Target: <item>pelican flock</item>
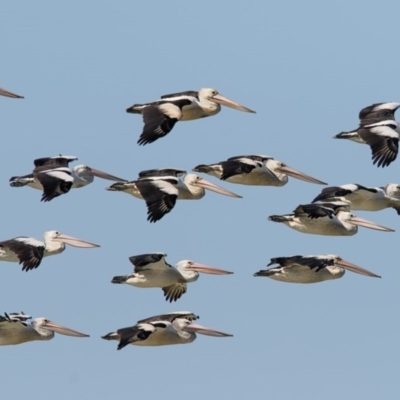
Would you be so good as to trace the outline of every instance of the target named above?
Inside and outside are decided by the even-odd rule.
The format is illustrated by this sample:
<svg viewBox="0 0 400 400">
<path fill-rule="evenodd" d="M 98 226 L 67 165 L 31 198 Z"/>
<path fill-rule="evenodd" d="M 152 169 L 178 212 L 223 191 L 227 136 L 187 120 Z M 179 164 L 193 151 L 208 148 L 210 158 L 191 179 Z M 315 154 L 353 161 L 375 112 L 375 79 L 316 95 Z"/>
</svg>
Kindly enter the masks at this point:
<svg viewBox="0 0 400 400">
<path fill-rule="evenodd" d="M 43 191 L 41 201 L 48 202 L 76 188 L 88 186 L 96 177 L 116 182 L 105 190 L 123 192 L 145 201 L 148 222 L 157 222 L 174 208 L 177 200 L 201 200 L 208 190 L 234 199 L 243 197 L 196 174 L 205 174 L 229 183 L 254 186 L 268 186 L 283 187 L 292 178 L 318 185 L 328 184 L 267 155 L 251 154 L 235 156 L 213 164 L 199 164 L 192 169 L 193 173 L 172 167 L 142 170 L 136 179 L 129 181 L 83 164 L 70 167 L 69 163 L 77 161 L 77 157 L 61 155 L 34 159 L 34 170 L 29 174 L 12 176 L 8 183 L 13 188 L 26 186 Z M 395 232 L 390 228 L 357 216 L 350 210 L 377 211 L 392 207 L 400 215 L 400 184 L 391 183 L 381 187 L 369 187 L 352 183 L 325 187 L 310 203 L 300 204 L 291 214 L 271 215 L 268 219 L 304 233 L 329 236 L 353 236 L 362 227 L 385 232 Z M 178 121 L 188 121 L 215 115 L 221 110 L 221 105 L 248 113 L 256 112 L 223 96 L 214 89 L 203 88 L 198 91 L 189 91 L 166 95 L 153 102 L 134 105 L 125 110 L 129 113 L 141 114 L 145 123 L 138 142 L 139 146 L 149 144 L 167 135 Z M 213 267 L 185 259 L 173 266 L 167 263 L 165 252 L 137 254 L 128 258 L 134 267 L 133 272 L 112 277 L 111 283 L 128 285 L 140 288 L 162 288 L 166 302 L 178 301 L 187 290 L 187 284 L 198 280 L 200 274 L 229 275 L 235 272 Z M 229 337 L 233 335 L 194 323 L 199 317 L 191 312 L 179 311 L 154 316 L 104 335 L 101 339 L 118 341 L 118 351 L 128 345 L 155 346 L 192 343 L 198 334 L 218 337 Z M 369 277 L 381 278 L 377 274 L 333 254 L 303 256 L 299 255 L 271 258 L 267 269 L 254 273 L 255 277 L 264 277 L 288 283 L 315 283 L 342 278 L 346 271 Z M 356 129 L 339 133 L 334 137 L 370 145 L 373 163 L 380 167 L 388 167 L 397 157 L 400 128 L 394 117 L 400 102 L 376 103 L 361 110 L 359 114 L 359 125 Z M 52 230 L 45 232 L 42 241 L 29 237 L 22 236 L 0 241 L 0 261 L 18 262 L 24 271 L 33 270 L 41 264 L 42 258 L 63 252 L 67 245 L 82 248 L 94 248 L 100 245 Z M 31 341 L 52 339 L 56 333 L 78 337 L 89 336 L 43 318 L 32 318 L 22 312 L 0 315 L 0 345 L 15 345 Z M 14 99 L 23 97 L 0 88 L 0 95 Z"/>
</svg>

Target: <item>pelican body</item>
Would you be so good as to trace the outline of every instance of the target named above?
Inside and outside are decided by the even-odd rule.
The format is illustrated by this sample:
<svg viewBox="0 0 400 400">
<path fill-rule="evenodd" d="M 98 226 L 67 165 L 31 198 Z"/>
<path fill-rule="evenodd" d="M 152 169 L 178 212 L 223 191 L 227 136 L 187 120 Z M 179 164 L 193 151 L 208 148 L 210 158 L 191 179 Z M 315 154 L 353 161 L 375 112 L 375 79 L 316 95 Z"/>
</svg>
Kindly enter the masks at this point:
<svg viewBox="0 0 400 400">
<path fill-rule="evenodd" d="M 159 220 L 173 209 L 177 199 L 182 200 L 198 200 L 205 196 L 205 190 L 210 190 L 231 197 L 241 198 L 242 197 L 208 181 L 194 174 L 185 174 L 183 181 L 179 178 L 185 171 L 171 168 L 142 171 L 137 180 L 129 182 L 118 182 L 105 189 L 111 191 L 121 191 L 130 194 L 137 198 L 145 200 L 148 208 L 148 221 L 155 222 Z"/>
<path fill-rule="evenodd" d="M 321 192 L 312 202 L 327 201 L 337 200 L 339 198 L 344 198 L 350 202 L 350 208 L 356 210 L 373 211 L 377 211 L 393 207 L 400 216 L 400 184 L 391 183 L 383 187 L 367 187 L 357 184 L 347 184 L 339 186 L 334 186 L 325 188 Z"/>
<path fill-rule="evenodd" d="M 179 344 L 185 344 L 193 342 L 196 338 L 196 333 L 210 336 L 221 337 L 230 337 L 233 335 L 225 333 L 193 323 L 199 317 L 190 312 L 183 311 L 151 317 L 140 321 L 135 325 L 127 328 L 123 328 L 101 337 L 106 340 L 115 340 L 119 341 L 117 349 L 120 350 L 128 344 L 143 346 L 155 346 Z"/>
<path fill-rule="evenodd" d="M 171 302 L 179 299 L 187 290 L 187 283 L 196 281 L 199 277 L 199 273 L 221 275 L 232 274 L 233 272 L 215 268 L 194 262 L 190 260 L 185 260 L 181 261 L 174 267 L 168 264 L 165 259 L 166 253 L 152 253 L 140 255 L 130 257 L 129 259 L 135 268 L 133 273 L 125 276 L 115 276 L 111 282 L 117 284 L 126 284 L 141 288 L 153 288 L 157 287 L 162 288 L 166 300 Z"/>
<path fill-rule="evenodd" d="M 101 247 L 98 245 L 87 241 L 63 234 L 57 231 L 48 231 L 43 234 L 44 242 L 42 242 L 33 238 L 23 236 L 3 241 L 0 241 L 0 261 L 17 262 L 22 265 L 22 271 L 29 271 L 38 267 L 44 257 L 55 255 L 64 251 L 66 243 L 67 244 L 74 247 L 86 248 Z"/>
<path fill-rule="evenodd" d="M 308 182 L 318 184 L 327 184 L 290 167 L 280 161 L 275 160 L 271 157 L 264 155 L 246 155 L 244 156 L 237 156 L 229 158 L 225 161 L 209 165 L 201 164 L 195 167 L 192 171 L 205 173 L 228 182 L 246 185 L 261 186 L 273 186 L 280 187 L 287 184 L 289 176 Z"/>
<path fill-rule="evenodd" d="M 158 100 L 150 103 L 142 104 L 135 104 L 126 110 L 129 113 L 142 114 L 144 125 L 142 133 L 138 141 L 139 146 L 151 143 L 168 134 L 173 128 L 177 121 L 187 121 L 212 116 L 216 114 L 221 110 L 221 104 L 237 110 L 251 113 L 255 112 L 219 94 L 215 89 L 204 88 L 197 91 L 189 91 L 165 95 Z"/>
<path fill-rule="evenodd" d="M 324 255 L 296 256 L 272 258 L 268 266 L 276 264 L 279 265 L 266 270 L 261 270 L 253 275 L 257 277 L 266 277 L 275 280 L 292 283 L 315 283 L 342 278 L 345 273 L 346 269 L 359 274 L 367 276 L 380 278 L 380 276 L 354 264 L 342 259 L 339 255 Z"/>
<path fill-rule="evenodd" d="M 33 319 L 30 325 L 25 321 L 32 318 L 24 313 L 13 313 L 7 314 L 6 312 L 4 316 L 0 316 L 0 345 L 16 345 L 32 341 L 43 340 L 50 340 L 54 338 L 55 332 L 64 335 L 76 337 L 89 337 L 89 335 L 84 334 L 61 325 L 51 321 L 46 318 L 37 318 Z"/>
<path fill-rule="evenodd" d="M 394 230 L 364 219 L 360 218 L 349 212 L 349 203 L 343 202 L 332 202 L 330 203 L 320 203 L 300 205 L 294 210 L 293 214 L 279 215 L 273 215 L 268 218 L 270 221 L 283 223 L 291 228 L 304 233 L 324 235 L 335 236 L 351 236 L 357 233 L 358 226 L 383 231 L 394 232 Z"/>
<path fill-rule="evenodd" d="M 0 88 L 0 95 L 3 96 L 12 98 L 16 98 L 23 99 L 24 97 L 11 92 L 6 90 L 2 88 Z"/>
<path fill-rule="evenodd" d="M 54 198 L 64 194 L 68 193 L 71 188 L 81 188 L 93 182 L 95 177 L 115 181 L 126 181 L 123 179 L 82 164 L 69 169 L 69 162 L 77 160 L 76 156 L 57 156 L 55 157 L 47 157 L 34 160 L 35 168 L 31 174 L 20 176 L 14 176 L 10 178 L 9 183 L 11 187 L 21 187 L 26 186 L 43 191 L 42 201 L 50 201 Z"/>
</svg>

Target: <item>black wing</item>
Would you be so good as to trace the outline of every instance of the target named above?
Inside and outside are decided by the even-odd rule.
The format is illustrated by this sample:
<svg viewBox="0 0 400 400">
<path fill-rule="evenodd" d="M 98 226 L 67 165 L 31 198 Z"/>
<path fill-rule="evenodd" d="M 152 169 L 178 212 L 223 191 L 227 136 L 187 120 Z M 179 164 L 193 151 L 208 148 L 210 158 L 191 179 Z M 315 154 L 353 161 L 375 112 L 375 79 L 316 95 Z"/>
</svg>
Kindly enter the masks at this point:
<svg viewBox="0 0 400 400">
<path fill-rule="evenodd" d="M 0 248 L 3 247 L 7 248 L 13 252 L 19 260 L 19 264 L 23 264 L 22 270 L 28 271 L 37 268 L 40 264 L 43 257 L 45 246 L 33 246 L 18 240 L 10 239 L 12 240 L 8 240 L 0 242 Z"/>
<path fill-rule="evenodd" d="M 366 107 L 360 111 L 359 116 L 360 122 L 360 126 L 364 126 L 370 124 L 376 123 L 387 120 L 395 120 L 395 113 L 398 107 L 392 108 L 385 108 L 376 110 L 376 108 L 383 105 L 388 103 L 376 103 L 372 105 L 367 107 Z"/>
<path fill-rule="evenodd" d="M 335 186 L 334 186 L 323 189 L 321 192 L 312 202 L 313 203 L 330 199 L 337 197 L 344 197 L 349 194 L 353 193 L 353 191 L 352 190 L 341 187 Z M 372 188 L 368 188 L 358 184 L 354 184 L 358 187 L 358 190 L 364 190 L 372 193 L 376 193 L 377 191 L 376 189 Z"/>
<path fill-rule="evenodd" d="M 138 323 L 151 323 L 157 321 L 167 321 L 171 323 L 176 319 L 179 318 L 183 318 L 192 321 L 199 319 L 199 316 L 198 316 L 193 313 L 187 312 L 176 312 L 172 313 L 160 315 L 159 315 L 151 317 L 138 321 Z"/>
<path fill-rule="evenodd" d="M 228 158 L 228 161 L 232 161 L 237 160 L 242 158 L 246 158 L 250 159 L 254 161 L 265 162 L 265 161 L 273 159 L 272 157 L 260 155 L 243 155 L 241 156 L 236 156 Z"/>
<path fill-rule="evenodd" d="M 147 254 L 137 255 L 129 257 L 130 262 L 136 267 L 138 268 L 146 266 L 146 265 L 156 263 L 160 261 L 165 258 L 165 254 L 161 253 L 151 253 Z"/>
<path fill-rule="evenodd" d="M 185 282 L 180 282 L 182 283 L 178 283 L 168 286 L 162 288 L 166 301 L 172 302 L 173 301 L 177 301 L 182 295 L 186 293 L 187 289 L 187 286 Z"/>
<path fill-rule="evenodd" d="M 332 218 L 334 214 L 334 209 L 318 204 L 308 204 L 306 205 L 299 205 L 294 211 L 296 217 L 301 216 L 299 215 L 306 214 L 310 219 L 315 219 L 323 217 L 327 217 Z"/>
<path fill-rule="evenodd" d="M 373 164 L 377 164 L 378 167 L 384 167 L 388 166 L 397 158 L 399 137 L 396 137 L 396 131 L 389 126 L 377 126 L 379 127 L 365 128 L 361 128 L 359 131 L 359 136 L 370 146 L 372 153 Z M 385 134 L 387 132 L 387 137 Z"/>
<path fill-rule="evenodd" d="M 178 196 L 178 192 L 176 189 L 176 194 L 170 194 L 165 192 L 154 186 L 153 181 L 141 180 L 136 181 L 136 185 L 142 196 L 146 202 L 148 209 L 148 215 L 147 220 L 150 222 L 156 222 L 161 219 L 164 215 L 168 213 L 174 208 Z"/>
<path fill-rule="evenodd" d="M 71 188 L 73 184 L 73 179 L 71 173 L 68 168 L 62 168 L 50 170 L 45 166 L 43 167 L 39 167 L 34 170 L 34 175 L 39 181 L 43 187 L 43 192 L 42 196 L 41 201 L 47 202 L 63 194 L 68 193 Z M 48 172 L 55 173 L 60 176 L 50 175 Z"/>
<path fill-rule="evenodd" d="M 256 166 L 252 165 L 239 161 L 235 160 L 227 160 L 229 161 L 224 161 L 219 163 L 221 166 L 222 170 L 222 174 L 220 178 L 221 180 L 225 180 L 233 176 L 243 174 L 250 173 L 255 167 Z"/>
<path fill-rule="evenodd" d="M 182 96 L 188 96 L 197 98 L 199 101 L 198 95 L 198 91 L 186 91 L 182 92 L 170 94 L 165 95 L 161 96 L 161 99 L 165 99 L 177 97 Z"/>
<path fill-rule="evenodd" d="M 152 169 L 141 171 L 139 174 L 139 178 L 149 177 L 160 176 L 171 176 L 178 177 L 183 175 L 187 173 L 185 170 L 170 168 L 161 168 L 159 169 Z"/>
<path fill-rule="evenodd" d="M 72 161 L 77 160 L 77 157 L 70 156 L 66 156 L 66 157 L 60 155 L 59 157 L 47 157 L 41 158 L 34 160 L 34 163 L 35 167 L 40 167 L 44 166 L 49 167 L 68 167 L 69 163 Z"/>
</svg>

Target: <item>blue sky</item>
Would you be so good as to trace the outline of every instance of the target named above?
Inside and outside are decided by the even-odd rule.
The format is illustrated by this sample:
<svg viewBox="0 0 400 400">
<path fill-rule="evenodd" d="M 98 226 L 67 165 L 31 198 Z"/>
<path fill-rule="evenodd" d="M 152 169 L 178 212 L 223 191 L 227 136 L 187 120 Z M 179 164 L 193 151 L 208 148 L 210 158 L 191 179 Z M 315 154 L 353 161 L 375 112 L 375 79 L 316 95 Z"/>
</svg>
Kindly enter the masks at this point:
<svg viewBox="0 0 400 400">
<path fill-rule="evenodd" d="M 35 158 L 63 154 L 79 156 L 79 162 L 133 180 L 140 170 L 171 166 L 188 170 L 201 163 L 212 163 L 240 154 L 267 154 L 332 185 L 356 182 L 370 187 L 399 181 L 399 160 L 383 170 L 372 165 L 369 147 L 331 139 L 334 134 L 357 127 L 359 109 L 376 102 L 400 101 L 397 79 L 400 56 L 398 50 L 399 2 L 354 1 L 252 2 L 226 5 L 222 2 L 167 2 L 97 1 L 53 3 L 25 1 L 3 4 L 0 28 L 2 40 L 1 87 L 25 96 L 24 100 L 1 98 L 2 154 L 0 176 L 2 199 L 1 240 L 23 235 L 41 238 L 44 231 L 53 229 L 100 244 L 102 248 L 86 250 L 69 247 L 63 254 L 45 259 L 37 270 L 23 274 L 17 264 L 1 263 L 1 312 L 23 311 L 35 317 L 43 316 L 91 335 L 88 340 L 57 336 L 54 340 L 1 348 L 0 373 L 4 398 L 81 399 L 141 398 L 218 399 L 355 399 L 396 398 L 399 391 L 398 252 L 399 218 L 394 210 L 369 213 L 360 211 L 356 214 L 397 230 L 394 234 L 361 229 L 354 237 L 327 237 L 302 234 L 266 220 L 268 215 L 290 213 L 298 204 L 310 202 L 322 187 L 291 179 L 284 188 L 239 186 L 212 180 L 243 196 L 240 200 L 209 193 L 200 201 L 179 201 L 172 212 L 155 225 L 146 221 L 146 205 L 133 197 L 103 190 L 110 183 L 101 180 L 45 204 L 40 202 L 40 192 L 27 188 L 9 188 L 9 177 L 30 172 Z M 152 145 L 136 146 L 142 127 L 141 117 L 124 112 L 131 104 L 156 100 L 162 94 L 210 87 L 258 112 L 252 115 L 225 108 L 215 117 L 177 124 L 170 134 Z M 130 255 L 165 251 L 171 264 L 187 258 L 236 272 L 230 276 L 202 276 L 176 304 L 165 303 L 160 289 L 141 289 L 110 284 L 111 277 L 131 272 Z M 103 341 L 100 336 L 155 314 L 187 309 L 201 316 L 199 323 L 234 334 L 234 338 L 199 337 L 191 345 L 144 348 L 132 346 L 116 352 L 116 343 Z M 271 257 L 333 253 L 383 276 L 379 280 L 348 273 L 340 280 L 311 285 L 291 285 L 251 276 L 266 266 Z"/>
</svg>

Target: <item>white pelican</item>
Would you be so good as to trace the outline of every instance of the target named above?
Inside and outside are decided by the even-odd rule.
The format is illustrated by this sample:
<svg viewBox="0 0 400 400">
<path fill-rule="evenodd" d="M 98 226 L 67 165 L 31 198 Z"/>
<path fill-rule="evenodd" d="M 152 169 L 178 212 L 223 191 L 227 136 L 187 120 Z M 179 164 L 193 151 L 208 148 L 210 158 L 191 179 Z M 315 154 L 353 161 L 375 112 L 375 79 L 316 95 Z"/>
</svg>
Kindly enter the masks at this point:
<svg viewBox="0 0 400 400">
<path fill-rule="evenodd" d="M 187 290 L 187 283 L 196 281 L 199 277 L 199 273 L 219 275 L 233 274 L 233 272 L 228 271 L 211 267 L 188 260 L 184 260 L 177 263 L 175 267 L 168 264 L 165 260 L 166 254 L 162 253 L 152 253 L 148 254 L 138 255 L 128 258 L 134 266 L 134 272 L 128 275 L 122 276 L 115 276 L 111 282 L 115 284 L 126 284 L 141 288 L 152 288 L 157 287 L 162 288 L 166 300 L 171 302 L 179 299 Z"/>
<path fill-rule="evenodd" d="M 0 88 L 0 95 L 7 97 L 14 98 L 19 98 L 23 99 L 24 97 L 8 91 L 4 89 Z"/>
<path fill-rule="evenodd" d="M 187 121 L 206 117 L 214 115 L 218 113 L 223 105 L 242 111 L 251 113 L 255 112 L 219 94 L 215 89 L 204 88 L 197 91 L 189 91 L 161 96 L 161 99 L 150 103 L 142 104 L 135 104 L 126 110 L 129 113 L 133 113 L 142 114 L 144 125 L 142 133 L 137 143 L 143 145 L 153 142 L 169 133 L 177 121 Z"/>
<path fill-rule="evenodd" d="M 5 315 L 0 317 L 0 345 L 15 345 L 38 340 L 50 340 L 54 338 L 55 332 L 64 335 L 78 337 L 89 337 L 89 335 L 84 334 L 61 325 L 51 321 L 46 318 L 34 318 L 29 326 L 26 322 L 30 317 L 23 313 L 11 313 L 9 314 L 5 313 Z"/>
<path fill-rule="evenodd" d="M 394 208 L 400 215 L 400 184 L 391 183 L 383 187 L 367 187 L 357 184 L 347 184 L 339 186 L 335 186 L 324 188 L 318 196 L 313 199 L 312 203 L 323 201 L 327 201 L 336 200 L 340 198 L 348 200 L 350 203 L 350 208 L 355 210 L 376 211 L 382 210 L 386 208 Z"/>
<path fill-rule="evenodd" d="M 137 180 L 129 182 L 118 182 L 105 189 L 111 191 L 121 191 L 145 200 L 148 208 L 148 215 L 147 220 L 151 222 L 155 222 L 159 220 L 173 209 L 177 199 L 182 200 L 194 200 L 201 199 L 205 194 L 205 189 L 213 191 L 217 193 L 232 197 L 240 198 L 242 197 L 193 174 L 186 174 L 182 180 L 177 177 L 181 175 L 186 171 L 169 168 L 167 169 L 158 169 L 142 171 Z"/>
<path fill-rule="evenodd" d="M 88 248 L 100 247 L 99 245 L 83 240 L 68 236 L 57 231 L 48 231 L 44 233 L 44 243 L 33 238 L 23 236 L 4 241 L 0 241 L 0 261 L 17 262 L 22 265 L 22 270 L 28 271 L 37 268 L 40 264 L 43 257 L 59 254 L 65 250 L 65 244 L 75 247 Z"/>
<path fill-rule="evenodd" d="M 349 203 L 341 202 L 331 203 L 320 203 L 300 205 L 295 209 L 293 214 L 281 215 L 273 215 L 268 218 L 270 221 L 283 223 L 291 228 L 304 233 L 324 235 L 343 236 L 350 236 L 356 234 L 358 230 L 358 226 L 376 230 L 394 232 L 394 230 L 364 219 L 358 217 L 347 211 L 349 208 Z"/>
<path fill-rule="evenodd" d="M 266 277 L 283 282 L 300 283 L 313 283 L 342 278 L 346 269 L 352 272 L 367 276 L 380 278 L 380 276 L 354 264 L 342 259 L 340 256 L 330 254 L 325 255 L 296 256 L 272 258 L 268 266 L 275 264 L 280 265 L 266 270 L 261 270 L 253 275 L 257 277 Z"/>
<path fill-rule="evenodd" d="M 246 185 L 275 186 L 279 187 L 285 185 L 288 181 L 288 176 L 312 183 L 325 185 L 326 183 L 316 179 L 290 167 L 280 161 L 275 160 L 271 157 L 264 155 L 246 155 L 244 156 L 237 156 L 229 158 L 225 161 L 209 165 L 203 164 L 196 166 L 193 171 L 205 173 L 228 182 Z"/>
<path fill-rule="evenodd" d="M 82 164 L 69 169 L 69 163 L 78 159 L 74 156 L 61 156 L 47 157 L 34 160 L 35 168 L 31 174 L 20 176 L 14 176 L 9 179 L 10 186 L 17 187 L 28 186 L 39 190 L 43 190 L 42 201 L 50 201 L 56 197 L 68 193 L 71 188 L 81 188 L 93 182 L 95 177 L 116 181 L 127 181 L 120 178 Z"/>
<path fill-rule="evenodd" d="M 210 336 L 221 337 L 232 337 L 233 335 L 225 333 L 193 323 L 199 317 L 190 312 L 183 311 L 160 315 L 139 321 L 136 325 L 129 327 L 120 329 L 115 332 L 113 332 L 101 337 L 107 340 L 115 340 L 119 341 L 117 349 L 120 350 L 128 344 L 144 346 L 155 346 L 179 344 L 184 344 L 193 342 L 196 338 L 196 333 Z"/>
</svg>

